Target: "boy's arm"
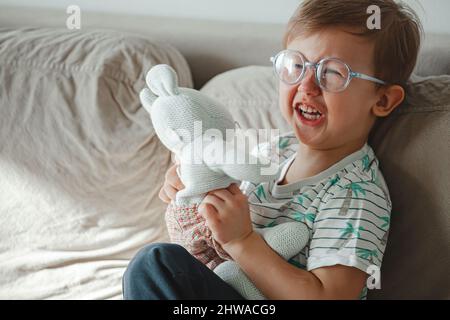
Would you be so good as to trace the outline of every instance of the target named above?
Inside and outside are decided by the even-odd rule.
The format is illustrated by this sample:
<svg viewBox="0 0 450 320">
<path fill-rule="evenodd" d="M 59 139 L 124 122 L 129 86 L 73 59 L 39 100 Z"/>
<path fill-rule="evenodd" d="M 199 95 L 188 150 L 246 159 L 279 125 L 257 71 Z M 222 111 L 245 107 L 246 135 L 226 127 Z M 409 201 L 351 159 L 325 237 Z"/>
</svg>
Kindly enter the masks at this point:
<svg viewBox="0 0 450 320">
<path fill-rule="evenodd" d="M 226 189 L 216 190 L 210 193 L 204 200 L 200 212 L 206 219 L 216 239 L 239 266 L 263 295 L 270 299 L 358 299 L 363 290 L 367 276 L 364 267 L 369 265 L 378 256 L 381 262 L 381 257 L 378 253 L 363 249 L 366 233 L 373 235 L 369 228 L 372 223 L 367 217 L 366 211 L 359 210 L 352 210 L 352 218 L 347 217 L 348 222 L 357 218 L 362 227 L 354 227 L 350 222 L 346 223 L 344 218 L 345 229 L 340 230 L 341 221 L 337 224 L 334 219 L 321 219 L 320 215 L 329 216 L 329 211 L 319 211 L 315 221 L 316 228 L 319 224 L 321 229 L 314 232 L 309 249 L 308 271 L 303 270 L 284 260 L 266 244 L 263 238 L 252 229 L 247 198 L 237 186 L 233 185 Z M 327 247 L 327 251 L 322 250 L 320 243 L 314 248 L 315 241 L 324 241 L 317 236 L 322 229 L 338 229 L 338 235 L 343 232 L 357 235 L 344 243 L 339 236 L 332 245 Z M 336 194 L 333 201 L 326 202 L 328 206 L 336 206 L 337 197 L 342 202 L 341 193 L 347 194 L 347 189 L 341 190 L 335 187 Z M 381 217 L 381 213 L 377 212 L 373 217 Z M 342 250 L 335 250 L 340 243 Z M 373 255 L 374 259 L 368 259 L 369 254 Z M 361 200 L 356 200 L 362 206 Z M 365 220 L 369 221 L 364 225 Z"/>
<path fill-rule="evenodd" d="M 310 271 L 306 271 L 296 267 L 282 259 L 277 253 L 273 251 L 257 233 L 252 232 L 249 236 L 239 242 L 227 245 L 224 248 L 237 263 L 259 290 L 269 299 L 294 299 L 298 300 L 311 299 L 357 299 L 366 282 L 367 274 L 359 269 L 342 265 L 337 265 L 326 267 L 321 267 Z"/>
<path fill-rule="evenodd" d="M 231 258 L 213 238 L 210 230 L 206 225 L 205 220 L 198 212 L 196 204 L 190 207 L 175 206 L 172 202 L 167 207 L 165 218 L 168 231 L 171 242 L 181 245 L 197 259 L 211 269 L 213 269 L 222 262 Z"/>
</svg>

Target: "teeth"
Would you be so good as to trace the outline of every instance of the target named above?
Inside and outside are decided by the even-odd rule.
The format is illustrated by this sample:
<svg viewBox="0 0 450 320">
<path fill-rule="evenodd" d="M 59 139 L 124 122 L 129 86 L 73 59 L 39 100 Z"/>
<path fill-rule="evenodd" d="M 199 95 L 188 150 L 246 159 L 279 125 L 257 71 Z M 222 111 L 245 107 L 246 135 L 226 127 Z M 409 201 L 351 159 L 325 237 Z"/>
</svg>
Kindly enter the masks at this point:
<svg viewBox="0 0 450 320">
<path fill-rule="evenodd" d="M 313 115 L 306 113 L 302 112 L 302 115 L 307 119 L 311 120 L 315 120 L 321 117 L 319 116 L 321 115 L 317 114 Z"/>
<path fill-rule="evenodd" d="M 299 107 L 303 114 L 304 113 L 306 112 L 312 114 L 316 114 L 321 115 L 321 113 L 316 109 L 309 106 L 304 106 L 306 105 L 301 104 Z"/>
<path fill-rule="evenodd" d="M 322 115 L 318 110 L 309 106 L 304 105 L 302 104 L 298 104 L 300 105 L 296 105 L 296 107 L 303 117 L 309 120 L 315 120 L 319 119 Z"/>
</svg>

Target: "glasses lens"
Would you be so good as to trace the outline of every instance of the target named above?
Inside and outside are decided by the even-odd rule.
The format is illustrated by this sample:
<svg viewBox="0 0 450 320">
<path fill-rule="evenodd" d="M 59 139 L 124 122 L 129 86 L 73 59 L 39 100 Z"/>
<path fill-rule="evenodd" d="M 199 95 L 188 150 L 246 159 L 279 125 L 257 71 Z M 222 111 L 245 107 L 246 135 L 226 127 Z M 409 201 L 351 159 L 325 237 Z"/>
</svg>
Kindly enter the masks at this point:
<svg viewBox="0 0 450 320">
<path fill-rule="evenodd" d="M 318 76 L 320 84 L 322 87 L 329 91 L 336 92 L 344 90 L 347 85 L 349 77 L 349 70 L 346 65 L 342 62 L 338 60 L 331 59 L 327 59 L 320 64 L 318 68 Z"/>
<path fill-rule="evenodd" d="M 277 57 L 274 64 L 275 70 L 279 77 L 282 81 L 288 84 L 295 84 L 300 78 L 302 74 L 304 65 L 304 61 L 301 55 L 298 53 L 286 50 L 280 53 Z"/>
</svg>

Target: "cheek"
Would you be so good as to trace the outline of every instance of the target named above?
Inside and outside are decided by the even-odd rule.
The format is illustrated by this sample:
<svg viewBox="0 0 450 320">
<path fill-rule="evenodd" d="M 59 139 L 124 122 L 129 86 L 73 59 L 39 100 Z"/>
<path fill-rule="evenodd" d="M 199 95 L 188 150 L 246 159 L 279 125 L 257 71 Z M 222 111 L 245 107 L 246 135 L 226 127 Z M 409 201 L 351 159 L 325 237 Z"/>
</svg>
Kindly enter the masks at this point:
<svg viewBox="0 0 450 320">
<path fill-rule="evenodd" d="M 346 126 L 347 122 L 352 122 L 348 120 L 353 116 L 350 109 L 345 103 L 345 101 L 334 100 L 327 102 L 328 114 L 328 127 L 338 129 Z"/>
<path fill-rule="evenodd" d="M 370 101 L 368 95 L 363 95 L 353 91 L 345 91 L 340 94 L 335 95 L 328 100 L 327 104 L 330 115 L 330 122 L 334 125 L 339 127 L 354 128 L 365 125 L 370 115 Z M 358 92 L 364 92 L 363 90 Z"/>
<path fill-rule="evenodd" d="M 279 104 L 280 110 L 285 119 L 288 120 L 288 118 L 292 116 L 293 111 L 292 104 L 293 99 L 297 90 L 295 87 L 289 87 L 283 84 L 279 84 Z"/>
</svg>

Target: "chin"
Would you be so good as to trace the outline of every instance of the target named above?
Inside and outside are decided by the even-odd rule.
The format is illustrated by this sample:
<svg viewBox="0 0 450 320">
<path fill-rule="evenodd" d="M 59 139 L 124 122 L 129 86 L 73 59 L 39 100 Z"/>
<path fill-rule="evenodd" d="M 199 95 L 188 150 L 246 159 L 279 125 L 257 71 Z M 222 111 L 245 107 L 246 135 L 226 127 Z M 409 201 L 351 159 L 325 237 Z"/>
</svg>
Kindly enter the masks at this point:
<svg viewBox="0 0 450 320">
<path fill-rule="evenodd" d="M 317 148 L 323 145 L 324 144 L 324 140 L 323 136 L 324 132 L 321 130 L 314 135 L 312 136 L 300 128 L 300 126 L 295 119 L 294 113 L 290 119 L 290 124 L 293 131 L 295 135 L 301 144 Z"/>
<path fill-rule="evenodd" d="M 301 132 L 297 126 L 294 127 L 294 132 L 297 138 L 301 144 L 306 145 L 311 147 L 316 145 L 317 144 L 314 138 L 309 137 L 301 133 Z"/>
</svg>

